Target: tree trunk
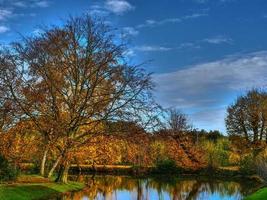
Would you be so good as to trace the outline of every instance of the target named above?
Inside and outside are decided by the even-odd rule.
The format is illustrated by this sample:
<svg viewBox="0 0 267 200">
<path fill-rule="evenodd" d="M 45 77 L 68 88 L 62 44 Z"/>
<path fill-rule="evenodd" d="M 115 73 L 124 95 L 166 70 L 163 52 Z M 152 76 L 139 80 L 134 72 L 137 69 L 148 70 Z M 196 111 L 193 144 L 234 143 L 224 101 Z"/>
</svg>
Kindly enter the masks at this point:
<svg viewBox="0 0 267 200">
<path fill-rule="evenodd" d="M 40 168 L 40 175 L 43 176 L 45 175 L 45 166 L 47 158 L 48 150 L 49 149 L 45 149 L 42 160 Z"/>
<path fill-rule="evenodd" d="M 70 162 L 66 161 L 62 163 L 60 167 L 56 181 L 56 182 L 61 183 L 67 183 L 68 181 L 68 175 L 69 167 L 69 163 Z"/>
<path fill-rule="evenodd" d="M 47 176 L 48 178 L 52 178 L 51 177 L 53 174 L 61 159 L 61 156 L 59 156 L 50 170 Z"/>
</svg>

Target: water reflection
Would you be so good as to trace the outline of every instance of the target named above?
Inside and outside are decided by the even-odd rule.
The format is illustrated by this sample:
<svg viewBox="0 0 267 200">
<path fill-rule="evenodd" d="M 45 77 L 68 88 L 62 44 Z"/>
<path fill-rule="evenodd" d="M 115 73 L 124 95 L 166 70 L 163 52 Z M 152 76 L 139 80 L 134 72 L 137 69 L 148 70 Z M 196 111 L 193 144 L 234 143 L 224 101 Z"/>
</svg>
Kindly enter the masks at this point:
<svg viewBox="0 0 267 200">
<path fill-rule="evenodd" d="M 141 179 L 123 176 L 80 176 L 78 177 L 69 177 L 73 180 L 86 182 L 87 187 L 82 191 L 70 193 L 59 197 L 55 197 L 54 199 L 61 200 L 158 200 L 222 200 L 239 200 L 243 198 L 243 196 L 251 192 L 251 184 L 246 184 L 237 182 L 213 180 L 195 179 L 171 179 L 167 178 L 163 179 L 157 179 L 153 178 Z"/>
</svg>

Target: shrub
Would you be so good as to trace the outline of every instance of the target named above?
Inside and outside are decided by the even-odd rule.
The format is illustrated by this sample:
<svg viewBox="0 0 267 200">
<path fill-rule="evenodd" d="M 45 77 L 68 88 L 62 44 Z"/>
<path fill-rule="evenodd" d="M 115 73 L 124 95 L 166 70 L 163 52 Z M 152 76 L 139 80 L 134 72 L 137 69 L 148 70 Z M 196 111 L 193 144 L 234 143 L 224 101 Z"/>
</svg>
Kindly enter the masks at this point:
<svg viewBox="0 0 267 200">
<path fill-rule="evenodd" d="M 267 181 L 267 149 L 264 149 L 263 151 L 259 153 L 259 156 L 258 154 L 255 160 L 255 167 L 257 171 L 257 174 L 266 181 Z"/>
<path fill-rule="evenodd" d="M 166 174 L 173 173 L 177 171 L 177 166 L 174 160 L 168 159 L 163 159 L 165 160 L 161 160 L 156 163 L 156 172 L 158 173 L 162 173 Z"/>
<path fill-rule="evenodd" d="M 251 153 L 252 154 L 248 154 L 242 157 L 244 158 L 241 158 L 240 163 L 240 171 L 245 174 L 251 174 L 255 172 L 255 160 L 253 154 Z"/>
<path fill-rule="evenodd" d="M 216 142 L 206 141 L 204 144 L 204 148 L 206 152 L 206 157 L 208 165 L 208 167 L 213 168 L 217 168 L 221 166 L 225 166 L 229 165 L 229 152 L 230 154 L 229 147 L 229 141 L 225 139 L 221 139 Z"/>
<path fill-rule="evenodd" d="M 5 159 L 1 154 L 0 156 L 0 179 L 1 183 L 3 181 L 8 181 L 15 180 L 18 174 L 18 173 L 14 166 L 13 166 L 9 163 L 7 159 Z"/>
<path fill-rule="evenodd" d="M 151 157 L 155 159 L 154 162 L 157 162 L 161 160 L 165 160 L 167 157 L 166 146 L 167 145 L 163 143 L 165 142 L 159 141 L 153 141 L 155 142 L 151 143 L 150 148 L 151 153 Z"/>
<path fill-rule="evenodd" d="M 239 165 L 241 157 L 240 154 L 234 152 L 230 152 L 229 155 L 229 164 L 232 165 L 236 166 Z"/>
</svg>

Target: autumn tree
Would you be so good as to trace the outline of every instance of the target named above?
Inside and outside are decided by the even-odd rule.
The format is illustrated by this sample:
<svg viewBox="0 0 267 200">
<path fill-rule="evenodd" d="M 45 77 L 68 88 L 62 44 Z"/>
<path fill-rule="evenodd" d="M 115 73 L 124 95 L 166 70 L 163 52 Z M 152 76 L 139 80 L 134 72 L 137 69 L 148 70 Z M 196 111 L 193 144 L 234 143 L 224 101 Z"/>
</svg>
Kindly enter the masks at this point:
<svg viewBox="0 0 267 200">
<path fill-rule="evenodd" d="M 243 137 L 248 141 L 254 142 L 261 141 L 267 138 L 267 128 L 266 130 L 267 122 L 267 93 L 264 91 L 253 89 L 245 95 L 238 97 L 234 104 L 230 105 L 227 110 L 226 124 L 228 135 L 239 135 Z"/>
<path fill-rule="evenodd" d="M 59 152 L 55 164 L 60 163 L 57 181 L 62 182 L 67 182 L 68 171 L 72 157 L 72 153 L 85 144 L 96 134 L 104 131 L 101 125 L 108 121 L 111 122 L 132 120 L 139 124 L 144 121 L 148 124 L 151 119 L 146 113 L 151 113 L 155 107 L 151 93 L 152 85 L 150 75 L 139 67 L 127 65 L 127 60 L 124 56 L 124 46 L 118 43 L 118 39 L 113 34 L 112 30 L 100 21 L 94 20 L 88 16 L 80 18 L 70 18 L 63 26 L 50 28 L 38 36 L 26 38 L 22 41 L 12 44 L 5 52 L 4 61 L 1 65 L 4 85 L 9 91 L 10 99 L 16 106 L 22 117 L 32 121 L 36 130 L 43 136 L 44 152 L 43 160 L 47 159 L 45 150 L 49 151 L 51 145 L 56 146 Z"/>
</svg>

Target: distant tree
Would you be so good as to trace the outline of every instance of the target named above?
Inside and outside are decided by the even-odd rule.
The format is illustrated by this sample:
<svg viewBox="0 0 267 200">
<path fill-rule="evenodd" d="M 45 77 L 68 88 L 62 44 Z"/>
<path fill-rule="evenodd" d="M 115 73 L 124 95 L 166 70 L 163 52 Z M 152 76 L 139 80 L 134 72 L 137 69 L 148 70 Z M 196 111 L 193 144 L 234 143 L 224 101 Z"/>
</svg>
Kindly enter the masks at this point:
<svg viewBox="0 0 267 200">
<path fill-rule="evenodd" d="M 267 138 L 267 93 L 264 91 L 253 89 L 245 95 L 238 97 L 234 104 L 228 107 L 227 111 L 226 124 L 227 131 L 229 135 L 239 135 L 243 137 L 248 141 L 257 142 Z"/>
<path fill-rule="evenodd" d="M 180 110 L 176 109 L 170 109 L 168 112 L 168 124 L 169 128 L 173 133 L 174 134 L 181 134 L 186 132 L 190 130 L 191 129 L 191 125 L 189 123 L 188 117 L 183 113 Z"/>
<path fill-rule="evenodd" d="M 211 131 L 207 132 L 206 137 L 208 140 L 215 142 L 220 138 L 224 137 L 223 136 L 221 132 L 217 130 L 209 130 Z"/>
</svg>

